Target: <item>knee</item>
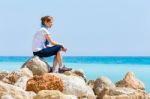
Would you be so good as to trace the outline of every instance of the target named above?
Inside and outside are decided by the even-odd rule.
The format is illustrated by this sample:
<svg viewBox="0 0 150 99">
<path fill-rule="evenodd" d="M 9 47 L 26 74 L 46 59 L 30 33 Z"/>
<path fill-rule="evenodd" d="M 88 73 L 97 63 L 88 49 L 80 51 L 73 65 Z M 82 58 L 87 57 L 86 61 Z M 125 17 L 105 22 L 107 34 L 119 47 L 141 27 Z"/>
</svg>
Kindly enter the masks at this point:
<svg viewBox="0 0 150 99">
<path fill-rule="evenodd" d="M 56 45 L 59 52 L 61 50 L 62 46 L 60 45 Z"/>
</svg>

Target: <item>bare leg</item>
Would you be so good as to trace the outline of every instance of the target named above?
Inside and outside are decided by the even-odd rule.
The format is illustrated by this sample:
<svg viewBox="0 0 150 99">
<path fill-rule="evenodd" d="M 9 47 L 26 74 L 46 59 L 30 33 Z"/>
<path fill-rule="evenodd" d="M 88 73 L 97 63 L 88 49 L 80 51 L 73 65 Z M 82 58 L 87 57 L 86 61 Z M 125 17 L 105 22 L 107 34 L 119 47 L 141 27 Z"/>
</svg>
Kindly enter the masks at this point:
<svg viewBox="0 0 150 99">
<path fill-rule="evenodd" d="M 57 63 L 57 56 L 55 54 L 53 61 L 53 68 L 52 72 L 55 72 Z"/>
<path fill-rule="evenodd" d="M 57 56 L 56 54 L 58 65 L 59 63 L 59 68 L 62 68 L 63 67 L 62 60 L 62 56 L 60 52 L 61 51 L 57 52 Z"/>
<path fill-rule="evenodd" d="M 72 70 L 72 68 L 63 67 L 62 58 L 62 56 L 60 52 L 61 51 L 57 52 L 57 56 L 56 54 L 58 65 L 59 63 L 59 71 L 58 69 L 59 73 L 63 73 L 63 72 Z"/>
</svg>

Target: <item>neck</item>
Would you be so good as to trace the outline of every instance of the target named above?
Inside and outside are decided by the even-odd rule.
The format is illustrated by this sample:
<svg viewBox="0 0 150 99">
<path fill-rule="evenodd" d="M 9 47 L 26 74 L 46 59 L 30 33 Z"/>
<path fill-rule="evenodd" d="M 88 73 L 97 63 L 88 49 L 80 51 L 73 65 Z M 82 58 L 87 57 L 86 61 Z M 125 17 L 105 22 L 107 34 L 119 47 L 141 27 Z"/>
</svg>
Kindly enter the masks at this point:
<svg viewBox="0 0 150 99">
<path fill-rule="evenodd" d="M 41 27 L 45 27 L 47 29 L 49 28 L 45 26 L 46 25 L 41 24 Z"/>
</svg>

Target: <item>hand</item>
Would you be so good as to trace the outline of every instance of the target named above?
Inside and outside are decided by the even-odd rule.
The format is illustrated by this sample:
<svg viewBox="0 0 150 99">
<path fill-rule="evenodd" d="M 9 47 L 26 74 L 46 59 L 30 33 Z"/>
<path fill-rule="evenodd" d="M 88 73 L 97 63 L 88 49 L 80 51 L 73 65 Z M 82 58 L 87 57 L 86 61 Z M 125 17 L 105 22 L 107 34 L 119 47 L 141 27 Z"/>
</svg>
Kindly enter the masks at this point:
<svg viewBox="0 0 150 99">
<path fill-rule="evenodd" d="M 62 46 L 62 51 L 66 52 L 67 50 L 68 49 Z"/>
</svg>

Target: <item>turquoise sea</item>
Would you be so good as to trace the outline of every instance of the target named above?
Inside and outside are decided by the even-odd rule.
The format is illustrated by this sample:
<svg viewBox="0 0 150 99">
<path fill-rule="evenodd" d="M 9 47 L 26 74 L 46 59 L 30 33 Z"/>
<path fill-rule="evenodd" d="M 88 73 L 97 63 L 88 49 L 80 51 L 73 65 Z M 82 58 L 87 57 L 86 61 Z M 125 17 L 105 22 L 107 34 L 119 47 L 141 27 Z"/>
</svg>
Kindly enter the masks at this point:
<svg viewBox="0 0 150 99">
<path fill-rule="evenodd" d="M 128 71 L 133 71 L 135 74 L 137 78 L 144 82 L 146 89 L 147 92 L 150 92 L 150 57 L 121 57 L 109 56 L 105 57 L 99 56 L 65 56 L 63 59 L 65 65 L 74 69 L 80 69 L 84 71 L 88 80 L 94 80 L 99 77 L 102 76 L 106 76 L 111 79 L 114 83 L 118 81 L 123 79 L 125 75 Z M 20 68 L 24 62 L 31 58 L 30 56 L 0 56 L 0 71 L 6 70 L 7 71 L 14 71 Z M 52 65 L 52 61 L 53 57 L 49 58 L 45 58 L 46 61 L 51 65 Z"/>
</svg>

